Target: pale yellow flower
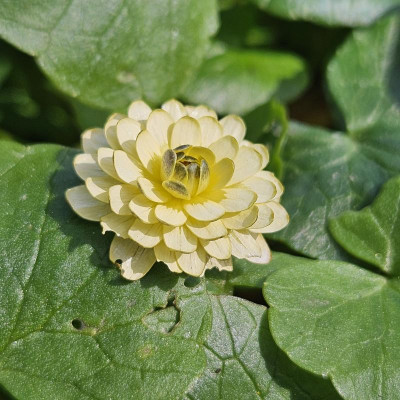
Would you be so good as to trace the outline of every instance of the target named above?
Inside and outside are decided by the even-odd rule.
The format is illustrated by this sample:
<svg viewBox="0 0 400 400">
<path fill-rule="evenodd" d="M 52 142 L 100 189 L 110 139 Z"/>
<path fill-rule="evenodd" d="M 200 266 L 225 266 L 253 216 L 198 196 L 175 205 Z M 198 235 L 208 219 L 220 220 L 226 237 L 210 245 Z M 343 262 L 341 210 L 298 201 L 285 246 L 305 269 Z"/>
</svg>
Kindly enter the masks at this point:
<svg viewBox="0 0 400 400">
<path fill-rule="evenodd" d="M 104 129 L 91 129 L 82 134 L 83 154 L 79 154 L 74 161 L 75 170 L 86 184 L 69 189 L 66 194 L 67 200 L 78 215 L 88 220 L 101 222 L 103 233 L 110 230 L 116 234 L 110 248 L 110 260 L 120 266 L 123 277 L 132 281 L 142 278 L 157 260 L 165 263 L 172 272 L 202 276 L 207 268 L 217 267 L 221 270 L 232 270 L 232 256 L 256 263 L 268 263 L 271 257 L 269 248 L 262 234 L 276 231 L 286 226 L 289 220 L 287 211 L 278 203 L 284 187 L 271 172 L 263 171 L 268 162 L 268 149 L 263 145 L 244 141 L 245 125 L 241 118 L 231 115 L 219 120 L 215 112 L 204 106 L 184 106 L 176 100 L 170 100 L 154 111 L 142 101 L 132 102 L 127 115 L 115 114 L 110 117 Z"/>
</svg>

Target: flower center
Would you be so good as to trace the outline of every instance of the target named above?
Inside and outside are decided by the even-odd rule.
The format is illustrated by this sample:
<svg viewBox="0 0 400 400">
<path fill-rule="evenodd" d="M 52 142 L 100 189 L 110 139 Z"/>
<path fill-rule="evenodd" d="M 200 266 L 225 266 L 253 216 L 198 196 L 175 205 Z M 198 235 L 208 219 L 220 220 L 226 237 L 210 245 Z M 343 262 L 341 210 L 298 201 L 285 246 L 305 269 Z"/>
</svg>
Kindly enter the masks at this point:
<svg viewBox="0 0 400 400">
<path fill-rule="evenodd" d="M 162 186 L 174 197 L 187 200 L 205 190 L 209 184 L 210 174 L 209 166 L 205 158 L 201 156 L 201 147 L 197 147 L 189 145 L 182 145 L 173 149 L 169 149 L 165 151 L 162 157 L 161 170 Z"/>
</svg>

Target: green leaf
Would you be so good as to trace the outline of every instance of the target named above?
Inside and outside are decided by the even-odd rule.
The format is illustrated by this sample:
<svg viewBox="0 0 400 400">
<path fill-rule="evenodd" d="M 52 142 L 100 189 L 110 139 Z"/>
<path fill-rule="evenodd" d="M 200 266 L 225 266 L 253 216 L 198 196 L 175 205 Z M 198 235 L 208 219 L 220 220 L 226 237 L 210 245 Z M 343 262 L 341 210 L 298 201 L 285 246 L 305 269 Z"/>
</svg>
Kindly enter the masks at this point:
<svg viewBox="0 0 400 400">
<path fill-rule="evenodd" d="M 217 6 L 215 0 L 179 0 L 172 2 L 158 1 L 89 0 L 82 2 L 75 2 L 67 0 L 17 0 L 10 2 L 3 2 L 1 15 L 0 36 L 29 54 L 35 56 L 40 66 L 60 88 L 70 95 L 95 106 L 115 109 L 124 107 L 134 99 L 142 97 L 151 103 L 159 103 L 178 94 L 191 77 L 196 68 L 202 60 L 208 45 L 208 38 L 215 33 L 217 26 Z"/>
<path fill-rule="evenodd" d="M 288 228 L 273 236 L 300 253 L 316 258 L 346 258 L 345 254 L 333 240 L 328 231 L 328 221 L 344 211 L 358 209 L 368 204 L 374 197 L 382 184 L 390 177 L 400 172 L 400 109 L 390 96 L 387 90 L 394 75 L 393 69 L 397 62 L 393 48 L 397 43 L 399 31 L 399 17 L 391 17 L 368 29 L 355 31 L 339 50 L 328 68 L 329 85 L 336 101 L 342 109 L 349 128 L 348 136 L 338 132 L 332 132 L 293 123 L 289 129 L 288 140 L 282 155 L 285 168 L 284 186 L 286 191 L 282 201 L 292 218 Z M 373 65 L 373 69 L 364 66 Z"/>
<path fill-rule="evenodd" d="M 266 308 L 247 301 L 229 296 L 213 296 L 212 301 L 213 327 L 204 344 L 208 361 L 207 372 L 195 383 L 185 399 L 197 400 L 220 399 L 298 399 L 339 400 L 339 397 L 328 381 L 317 378 L 296 367 L 275 344 L 269 332 Z M 240 330 L 238 330 L 238 321 L 240 321 Z"/>
<path fill-rule="evenodd" d="M 373 204 L 358 212 L 354 211 L 346 212 L 330 222 L 330 230 L 336 241 L 347 251 L 353 255 L 380 268 L 386 273 L 399 276 L 400 272 L 400 244 L 398 239 L 400 238 L 400 177 L 396 177 L 386 183 L 378 197 L 374 200 Z"/>
<path fill-rule="evenodd" d="M 298 57 L 290 54 L 270 51 L 244 50 L 229 50 L 222 54 L 205 61 L 196 77 L 186 89 L 184 96 L 187 101 L 194 104 L 205 103 L 221 114 L 233 113 L 238 114 L 244 114 L 265 103 L 274 96 L 283 101 L 287 101 L 297 96 L 306 87 L 308 80 L 305 63 Z"/>
<path fill-rule="evenodd" d="M 336 261 L 308 261 L 309 265 L 299 264 L 294 259 L 290 266 L 280 269 L 268 277 L 264 289 L 264 295 L 270 307 L 269 314 L 271 332 L 276 342 L 296 364 L 316 374 L 330 378 L 338 392 L 346 399 L 358 400 L 373 399 L 399 399 L 400 387 L 400 286 L 398 280 L 390 280 L 347 263 Z"/>
<path fill-rule="evenodd" d="M 71 399 L 170 399 L 185 398 L 212 399 L 230 398 L 238 382 L 245 398 L 267 398 L 335 399 L 335 393 L 329 383 L 302 371 L 279 352 L 266 329 L 266 308 L 233 297 L 218 297 L 207 292 L 205 279 L 196 281 L 183 275 L 171 274 L 164 265 L 157 265 L 141 281 L 125 282 L 107 258 L 111 236 L 103 236 L 99 225 L 83 220 L 74 214 L 64 199 L 65 189 L 77 184 L 78 180 L 72 168 L 72 158 L 78 152 L 52 145 L 24 146 L 2 141 L 1 145 L 0 172 L 0 201 L 2 205 L 0 216 L 0 302 L 2 309 L 0 316 L 0 385 L 12 395 L 21 400 Z"/>
<path fill-rule="evenodd" d="M 348 0 L 253 0 L 253 2 L 266 11 L 281 17 L 293 20 L 305 20 L 325 25 L 340 26 L 357 26 L 368 25 L 389 12 L 396 9 L 399 5 L 399 0 L 364 0 L 361 2 L 355 2 Z"/>
</svg>

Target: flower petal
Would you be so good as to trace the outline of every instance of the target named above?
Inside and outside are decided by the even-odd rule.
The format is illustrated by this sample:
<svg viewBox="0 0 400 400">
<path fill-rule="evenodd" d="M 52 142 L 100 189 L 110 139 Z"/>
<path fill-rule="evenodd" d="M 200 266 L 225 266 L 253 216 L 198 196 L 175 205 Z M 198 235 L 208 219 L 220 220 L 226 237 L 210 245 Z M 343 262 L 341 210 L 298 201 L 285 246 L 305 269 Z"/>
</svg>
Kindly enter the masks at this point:
<svg viewBox="0 0 400 400">
<path fill-rule="evenodd" d="M 169 142 L 171 148 L 175 148 L 183 145 L 187 145 L 201 146 L 201 132 L 199 123 L 194 118 L 188 117 L 183 117 L 177 121 L 170 132 L 170 138 Z"/>
<path fill-rule="evenodd" d="M 129 237 L 135 241 L 143 247 L 148 248 L 152 248 L 158 244 L 162 239 L 162 224 L 157 223 L 155 224 L 147 224 L 143 223 L 140 219 L 136 219 L 130 228 L 128 232 Z"/>
<path fill-rule="evenodd" d="M 207 147 L 218 140 L 223 137 L 223 128 L 215 118 L 209 116 L 205 116 L 198 119 L 199 124 L 201 129 L 202 142 L 202 146 Z"/>
<path fill-rule="evenodd" d="M 197 250 L 191 253 L 178 253 L 177 258 L 178 264 L 182 271 L 190 275 L 195 276 L 202 276 L 205 270 L 205 266 L 207 262 L 207 257 L 206 253 L 202 247 L 199 247 Z"/>
<path fill-rule="evenodd" d="M 267 243 L 265 239 L 262 235 L 263 234 L 259 234 L 256 239 L 257 244 L 258 244 L 261 249 L 261 255 L 258 257 L 247 257 L 246 259 L 251 262 L 253 263 L 260 264 L 266 264 L 270 262 L 271 258 L 271 252 Z"/>
<path fill-rule="evenodd" d="M 229 213 L 225 214 L 222 220 L 223 223 L 226 228 L 231 229 L 238 230 L 247 228 L 253 224 L 257 220 L 258 214 L 258 207 L 254 206 L 250 208 L 239 213 Z"/>
<path fill-rule="evenodd" d="M 114 237 L 110 247 L 110 251 L 109 256 L 111 261 L 114 263 L 119 260 L 123 261 L 119 266 L 122 276 L 126 279 L 134 281 L 143 277 L 152 267 L 156 260 L 153 249 L 146 249 L 139 246 L 131 240 Z"/>
<path fill-rule="evenodd" d="M 116 131 L 117 139 L 119 143 L 121 148 L 125 151 L 131 154 L 135 154 L 135 142 L 137 137 L 141 130 L 141 126 L 140 123 L 133 119 L 129 118 L 123 118 L 117 123 L 116 127 Z"/>
<path fill-rule="evenodd" d="M 271 201 L 265 204 L 272 209 L 273 213 L 273 222 L 266 226 L 267 227 L 257 229 L 249 228 L 252 232 L 259 233 L 270 233 L 278 231 L 286 227 L 289 222 L 289 216 L 287 212 L 284 207 L 280 204 L 276 202 Z"/>
<path fill-rule="evenodd" d="M 142 176 L 143 172 L 142 167 L 139 161 L 134 157 L 128 154 L 124 151 L 117 150 L 114 154 L 114 163 L 116 172 L 121 180 L 131 184 L 137 181 L 138 178 Z"/>
<path fill-rule="evenodd" d="M 216 239 L 227 235 L 228 232 L 223 223 L 219 220 L 208 222 L 204 222 L 192 219 L 189 219 L 186 223 L 186 225 L 191 232 L 199 238 L 206 239 Z"/>
<path fill-rule="evenodd" d="M 232 252 L 230 240 L 226 237 L 224 237 L 214 240 L 208 240 L 200 239 L 200 243 L 209 255 L 217 259 L 228 259 L 231 255 L 231 250 Z"/>
<path fill-rule="evenodd" d="M 209 117 L 213 117 L 211 118 L 217 119 L 217 115 L 215 111 L 204 105 L 200 105 L 195 107 L 193 106 L 186 106 L 185 108 L 188 115 L 194 118 L 199 119 L 206 116 Z"/>
<path fill-rule="evenodd" d="M 226 188 L 216 191 L 212 192 L 208 194 L 208 198 L 216 202 L 224 208 L 226 212 L 239 212 L 247 209 L 251 207 L 255 202 L 258 196 L 253 192 L 247 189 L 237 188 Z"/>
<path fill-rule="evenodd" d="M 210 145 L 209 149 L 214 153 L 216 162 L 224 158 L 234 159 L 239 151 L 239 145 L 237 141 L 234 137 L 230 136 L 225 136 Z"/>
<path fill-rule="evenodd" d="M 263 203 L 261 204 L 256 204 L 255 206 L 258 210 L 258 215 L 257 219 L 254 224 L 250 226 L 250 230 L 264 228 L 271 224 L 274 219 L 274 213 L 267 203 Z"/>
<path fill-rule="evenodd" d="M 210 183 L 209 187 L 214 190 L 225 187 L 231 179 L 233 175 L 235 166 L 233 161 L 227 158 L 223 158 L 215 164 L 213 166 L 211 170 Z"/>
<path fill-rule="evenodd" d="M 115 169 L 114 164 L 114 152 L 111 148 L 107 148 L 103 147 L 104 148 L 99 148 L 97 156 L 97 160 L 100 167 L 103 171 L 114 178 L 119 180 L 119 178 Z"/>
<path fill-rule="evenodd" d="M 269 153 L 268 149 L 265 145 L 256 143 L 257 144 L 252 144 L 253 149 L 254 149 L 261 155 L 262 159 L 262 164 L 261 169 L 264 169 L 267 165 L 269 161 Z"/>
<path fill-rule="evenodd" d="M 158 204 L 155 209 L 155 215 L 157 219 L 161 222 L 165 223 L 172 226 L 181 226 L 186 222 L 187 218 L 185 214 L 182 210 L 182 207 L 179 201 L 170 201 L 165 204 Z"/>
<path fill-rule="evenodd" d="M 79 154 L 75 157 L 73 162 L 74 168 L 77 174 L 81 179 L 85 180 L 90 177 L 95 177 L 106 176 L 106 174 L 99 166 L 97 160 L 97 155 L 93 154 L 89 154 L 83 153 L 84 154 Z"/>
<path fill-rule="evenodd" d="M 143 194 L 150 200 L 157 203 L 164 203 L 172 198 L 165 190 L 162 185 L 157 182 L 150 181 L 148 178 L 138 177 L 138 183 L 139 187 Z"/>
<path fill-rule="evenodd" d="M 231 242 L 232 250 L 232 255 L 236 257 L 241 259 L 251 257 L 259 257 L 262 255 L 262 251 L 256 239 L 258 235 L 252 233 L 247 230 L 232 230 L 229 235 L 229 238 Z"/>
<path fill-rule="evenodd" d="M 211 257 L 210 256 L 209 260 L 206 265 L 206 269 L 212 269 L 212 268 L 216 267 L 221 271 L 225 271 L 223 270 L 230 272 L 233 270 L 233 265 L 231 256 L 230 258 L 225 260 L 221 260 Z"/>
<path fill-rule="evenodd" d="M 276 192 L 274 197 L 270 200 L 273 201 L 277 201 L 282 195 L 284 191 L 284 188 L 281 182 L 275 176 L 272 172 L 268 171 L 259 171 L 256 175 L 256 177 L 259 177 L 271 182 L 275 185 Z"/>
<path fill-rule="evenodd" d="M 174 121 L 171 116 L 167 111 L 161 109 L 157 109 L 152 111 L 147 120 L 146 128 L 159 143 L 162 147 L 163 145 L 168 146 L 168 132 L 169 128 L 173 123 Z"/>
<path fill-rule="evenodd" d="M 185 107 L 179 101 L 172 99 L 163 104 L 162 104 L 161 108 L 170 114 L 170 115 L 174 121 L 176 121 L 183 117 L 187 115 L 187 113 Z"/>
<path fill-rule="evenodd" d="M 92 196 L 98 200 L 103 201 L 101 202 L 109 203 L 109 191 L 110 187 L 119 183 L 117 180 L 107 175 L 103 176 L 97 177 L 90 177 L 86 179 L 85 183 L 88 190 Z"/>
<path fill-rule="evenodd" d="M 140 122 L 140 121 L 147 120 L 147 119 L 151 112 L 152 111 L 150 107 L 144 102 L 140 100 L 136 101 L 135 101 L 129 106 L 128 111 L 128 116 L 133 119 Z"/>
<path fill-rule="evenodd" d="M 85 186 L 81 185 L 76 187 L 71 188 L 66 191 L 66 198 L 68 202 L 74 211 L 81 217 L 87 220 L 94 221 L 100 221 L 101 217 L 111 212 L 110 206 L 105 203 L 93 198 L 90 194 Z"/>
<path fill-rule="evenodd" d="M 82 134 L 81 139 L 82 147 L 85 153 L 97 154 L 97 150 L 101 147 L 107 147 L 108 143 L 103 129 L 95 128 L 87 130 Z"/>
<path fill-rule="evenodd" d="M 163 242 L 160 242 L 159 244 L 155 246 L 154 251 L 157 261 L 159 261 L 163 262 L 167 265 L 171 272 L 179 273 L 183 273 L 179 266 L 177 262 L 175 254 L 176 254 L 175 251 L 171 251 Z"/>
<path fill-rule="evenodd" d="M 168 248 L 178 251 L 185 252 L 189 253 L 195 251 L 197 247 L 197 238 L 184 226 L 175 227 L 171 226 L 165 225 L 163 227 L 163 234 L 164 242 Z"/>
<path fill-rule="evenodd" d="M 212 221 L 216 220 L 222 216 L 225 212 L 225 208 L 221 205 L 209 199 L 199 196 L 197 196 L 195 200 L 191 202 L 187 202 L 184 206 L 185 211 L 192 217 L 200 221 Z"/>
<path fill-rule="evenodd" d="M 145 223 L 150 224 L 154 224 L 158 222 L 158 221 L 155 215 L 155 203 L 151 201 L 142 194 L 138 194 L 132 198 L 129 204 L 129 207 L 133 213 Z"/>
<path fill-rule="evenodd" d="M 235 115 L 228 115 L 219 121 L 223 128 L 223 134 L 224 136 L 229 135 L 235 137 L 236 139 L 239 143 L 244 139 L 246 130 L 245 124 L 241 118 Z"/>
<path fill-rule="evenodd" d="M 128 237 L 128 231 L 136 218 L 131 214 L 130 216 L 124 216 L 118 215 L 111 213 L 102 217 L 100 223 L 103 229 L 103 235 L 108 231 L 115 232 L 117 236 L 127 239 Z"/>
<path fill-rule="evenodd" d="M 136 150 L 139 158 L 143 165 L 150 173 L 156 177 L 160 177 L 161 154 L 160 143 L 152 136 L 150 132 L 143 130 L 138 136 L 136 140 Z"/>
<path fill-rule="evenodd" d="M 262 158 L 260 154 L 255 150 L 247 146 L 243 146 L 239 149 L 238 153 L 234 159 L 235 166 L 235 170 L 232 178 L 229 184 L 231 185 L 236 183 L 241 182 L 248 178 L 254 176 L 261 169 L 262 165 Z"/>
<path fill-rule="evenodd" d="M 140 190 L 136 187 L 132 185 L 124 184 L 115 185 L 110 188 L 109 191 L 110 206 L 113 212 L 119 215 L 128 215 L 132 216 L 132 212 L 129 206 L 129 202 L 136 196 L 140 194 Z"/>
<path fill-rule="evenodd" d="M 272 181 L 267 180 L 260 177 L 254 176 L 247 179 L 241 183 L 241 186 L 245 187 L 257 194 L 257 203 L 263 203 L 272 200 L 275 196 L 277 192 L 276 186 Z"/>
<path fill-rule="evenodd" d="M 125 116 L 121 114 L 115 113 L 108 119 L 105 125 L 105 135 L 109 145 L 112 149 L 117 150 L 121 149 L 117 136 L 117 131 L 116 127 L 118 123 L 121 119 L 125 118 Z"/>
</svg>

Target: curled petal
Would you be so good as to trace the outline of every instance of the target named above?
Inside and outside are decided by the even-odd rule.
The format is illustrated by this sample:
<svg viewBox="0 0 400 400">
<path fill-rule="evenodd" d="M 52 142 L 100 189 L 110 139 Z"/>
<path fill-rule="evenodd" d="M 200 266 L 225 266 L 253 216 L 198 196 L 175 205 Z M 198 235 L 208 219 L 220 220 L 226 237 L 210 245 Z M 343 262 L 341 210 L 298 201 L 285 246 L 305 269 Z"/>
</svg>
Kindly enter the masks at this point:
<svg viewBox="0 0 400 400">
<path fill-rule="evenodd" d="M 229 213 L 225 214 L 222 220 L 223 223 L 226 228 L 231 229 L 238 230 L 250 227 L 252 225 L 256 222 L 258 215 L 258 208 L 254 205 L 248 209 L 238 213 Z"/>
<path fill-rule="evenodd" d="M 231 257 L 225 260 L 221 260 L 211 257 L 210 256 L 209 260 L 206 265 L 206 269 L 211 269 L 215 267 L 219 269 L 217 270 L 230 272 L 233 270 L 233 266 L 232 259 Z"/>
<path fill-rule="evenodd" d="M 177 253 L 177 258 L 178 264 L 182 271 L 190 275 L 195 276 L 202 276 L 204 273 L 206 264 L 208 260 L 206 253 L 202 247 L 199 247 L 197 250 L 191 253 Z"/>
<path fill-rule="evenodd" d="M 230 232 L 229 237 L 231 242 L 232 250 L 232 255 L 236 257 L 241 259 L 245 258 L 246 259 L 250 257 L 259 257 L 262 255 L 262 251 L 257 241 L 256 242 L 257 235 L 246 230 L 235 230 Z"/>
<path fill-rule="evenodd" d="M 160 173 L 161 157 L 161 151 L 159 142 L 147 131 L 145 130 L 138 135 L 136 142 L 136 150 L 139 158 L 144 167 L 155 177 L 159 177 Z"/>
<path fill-rule="evenodd" d="M 68 202 L 72 208 L 78 215 L 87 220 L 94 221 L 99 221 L 105 215 L 111 212 L 110 206 L 106 203 L 100 201 L 92 197 L 87 188 L 83 185 L 79 186 L 66 190 L 66 198 Z"/>
<path fill-rule="evenodd" d="M 155 246 L 154 251 L 157 261 L 159 261 L 163 262 L 167 265 L 171 272 L 179 273 L 183 273 L 179 266 L 176 259 L 176 252 L 172 250 L 171 250 L 162 242 L 159 243 L 159 244 Z"/>
<path fill-rule="evenodd" d="M 241 118 L 235 115 L 228 115 L 219 121 L 223 128 L 223 132 L 224 136 L 229 135 L 235 137 L 238 142 L 240 143 L 244 138 L 246 130 L 245 124 Z"/>
<path fill-rule="evenodd" d="M 174 121 L 169 113 L 162 109 L 158 109 L 153 111 L 149 116 L 147 121 L 146 128 L 159 143 L 162 146 L 168 146 L 168 131 L 170 127 Z"/>
<path fill-rule="evenodd" d="M 197 146 L 201 145 L 201 131 L 199 123 L 194 119 L 190 117 L 184 117 L 179 119 L 172 128 L 170 136 L 170 147 L 173 149 L 182 145 L 192 145 Z"/>
<path fill-rule="evenodd" d="M 137 187 L 138 186 L 134 186 L 126 184 L 112 186 L 109 190 L 110 205 L 113 212 L 120 215 L 132 215 L 132 211 L 130 210 L 129 205 L 131 199 L 141 193 Z"/>
<path fill-rule="evenodd" d="M 271 258 L 271 252 L 267 243 L 265 239 L 262 235 L 263 234 L 259 234 L 256 239 L 256 241 L 259 246 L 261 250 L 261 252 L 260 256 L 250 257 L 245 258 L 252 263 L 261 264 L 266 264 L 270 262 Z"/>
<path fill-rule="evenodd" d="M 200 124 L 202 140 L 202 146 L 207 147 L 218 140 L 223 137 L 223 129 L 219 122 L 214 118 L 210 116 L 204 116 L 198 119 L 198 123 Z"/>
<path fill-rule="evenodd" d="M 170 115 L 174 121 L 176 121 L 183 117 L 187 115 L 187 112 L 184 106 L 179 101 L 172 99 L 163 104 L 161 108 L 170 114 Z"/>
<path fill-rule="evenodd" d="M 136 154 L 136 139 L 138 135 L 141 130 L 141 126 L 139 122 L 130 118 L 124 118 L 119 120 L 116 126 L 117 139 L 119 143 L 121 148 L 125 151 L 130 154 Z"/>
<path fill-rule="evenodd" d="M 152 202 L 146 197 L 142 194 L 138 194 L 131 199 L 129 203 L 129 207 L 131 211 L 145 223 L 150 224 L 154 224 L 158 222 L 158 221 L 155 215 L 155 209 L 156 203 Z"/>
<path fill-rule="evenodd" d="M 180 226 L 186 223 L 187 218 L 181 207 L 180 203 L 176 201 L 172 201 L 165 204 L 158 204 L 155 208 L 155 216 L 159 221 L 172 226 Z"/>
<path fill-rule="evenodd" d="M 228 232 L 221 220 L 219 220 L 208 222 L 199 221 L 194 219 L 189 219 L 186 223 L 186 225 L 193 234 L 199 238 L 204 239 L 216 239 L 227 235 Z"/>
<path fill-rule="evenodd" d="M 131 240 L 120 238 L 116 236 L 111 243 L 109 256 L 111 261 L 115 263 L 118 261 L 118 265 L 124 278 L 133 281 L 142 278 L 152 267 L 156 260 L 153 250 L 141 247 Z"/>
<path fill-rule="evenodd" d="M 147 224 L 143 223 L 140 219 L 136 219 L 130 228 L 128 232 L 129 237 L 135 241 L 140 245 L 146 248 L 152 248 L 158 244 L 162 239 L 162 225 L 158 223 L 154 224 Z"/>
<path fill-rule="evenodd" d="M 164 203 L 169 200 L 170 200 L 170 196 L 162 186 L 162 185 L 157 182 L 150 181 L 148 178 L 139 177 L 137 181 L 140 189 L 143 194 L 150 200 L 157 203 Z"/>
<path fill-rule="evenodd" d="M 128 116 L 133 119 L 137 121 L 142 121 L 147 120 L 152 110 L 151 109 L 146 103 L 140 100 L 132 103 L 131 104 L 128 109 Z"/>
<path fill-rule="evenodd" d="M 116 173 L 121 180 L 127 183 L 133 183 L 137 181 L 137 179 L 143 175 L 143 171 L 142 166 L 139 160 L 123 151 L 116 151 L 114 154 L 114 164 Z"/>
<path fill-rule="evenodd" d="M 223 207 L 226 212 L 239 212 L 247 209 L 251 207 L 255 202 L 258 196 L 253 192 L 247 189 L 237 188 L 225 188 L 208 194 L 209 198 L 213 200 Z"/>
<path fill-rule="evenodd" d="M 170 249 L 182 252 L 194 252 L 197 247 L 197 238 L 191 233 L 189 229 L 183 226 L 176 227 L 165 225 L 163 227 L 163 236 L 164 242 Z"/>
<path fill-rule="evenodd" d="M 287 212 L 284 207 L 280 204 L 272 201 L 265 204 L 273 211 L 273 220 L 270 224 L 263 228 L 250 228 L 252 232 L 259 233 L 270 233 L 278 231 L 286 227 L 289 222 L 289 216 Z"/>
<path fill-rule="evenodd" d="M 110 213 L 101 218 L 101 222 L 100 223 L 103 229 L 103 235 L 108 231 L 115 232 L 117 236 L 127 239 L 129 237 L 128 234 L 129 229 L 134 222 L 134 218 L 132 215 L 128 216 L 123 216 L 117 215 L 113 213 Z"/>
<path fill-rule="evenodd" d="M 85 182 L 87 188 L 91 195 L 98 200 L 103 201 L 101 202 L 109 203 L 109 191 L 110 187 L 119 183 L 117 180 L 107 175 L 104 176 L 92 177 L 87 178 Z"/>
<path fill-rule="evenodd" d="M 107 148 L 103 147 L 98 150 L 97 159 L 99 165 L 102 170 L 107 174 L 111 176 L 116 179 L 120 179 L 115 169 L 114 164 L 114 150 Z"/>
<path fill-rule="evenodd" d="M 97 159 L 97 154 L 78 154 L 74 159 L 73 163 L 75 171 L 81 179 L 85 180 L 91 177 L 103 177 L 107 175 L 99 166 Z"/>
<path fill-rule="evenodd" d="M 202 196 L 197 196 L 195 200 L 190 202 L 187 202 L 184 206 L 185 211 L 192 217 L 200 221 L 212 221 L 216 220 L 224 215 L 226 209 L 221 205 L 213 201 L 206 198 L 200 197 Z"/>
<path fill-rule="evenodd" d="M 109 145 L 113 150 L 117 150 L 121 149 L 121 147 L 117 137 L 117 131 L 116 127 L 119 121 L 126 117 L 125 116 L 121 114 L 115 113 L 107 120 L 105 127 L 105 134 L 107 141 Z"/>
<path fill-rule="evenodd" d="M 200 243 L 209 255 L 217 259 L 228 259 L 231 255 L 232 250 L 230 241 L 227 237 L 223 237 L 218 239 L 212 240 L 208 240 L 200 239 Z"/>
<path fill-rule="evenodd" d="M 235 166 L 235 170 L 232 178 L 229 184 L 232 185 L 236 183 L 241 182 L 245 180 L 250 177 L 254 176 L 260 170 L 262 166 L 262 158 L 260 154 L 255 150 L 251 148 L 246 146 L 241 146 L 239 151 L 234 160 Z"/>
<path fill-rule="evenodd" d="M 85 153 L 93 154 L 97 154 L 97 150 L 101 147 L 107 147 L 108 143 L 103 129 L 96 128 L 87 130 L 82 134 L 81 139 L 82 147 Z"/>
<path fill-rule="evenodd" d="M 224 158 L 233 159 L 235 158 L 239 150 L 239 145 L 237 141 L 234 137 L 230 136 L 225 136 L 210 145 L 209 149 L 214 153 L 216 162 Z"/>
</svg>

